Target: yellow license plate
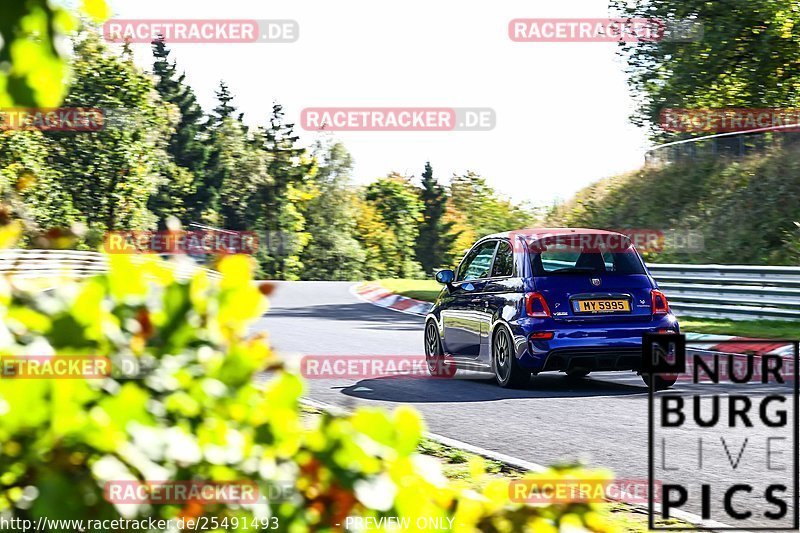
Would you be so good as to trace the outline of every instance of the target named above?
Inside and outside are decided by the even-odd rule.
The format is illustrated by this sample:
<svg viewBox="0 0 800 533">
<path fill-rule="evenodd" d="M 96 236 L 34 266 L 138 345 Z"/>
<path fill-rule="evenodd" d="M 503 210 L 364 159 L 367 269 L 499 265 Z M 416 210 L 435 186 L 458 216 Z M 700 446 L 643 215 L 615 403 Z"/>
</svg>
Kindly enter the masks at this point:
<svg viewBox="0 0 800 533">
<path fill-rule="evenodd" d="M 580 313 L 603 313 L 626 312 L 630 312 L 630 305 L 627 299 L 593 299 L 589 300 L 577 300 L 573 302 L 574 311 Z"/>
</svg>

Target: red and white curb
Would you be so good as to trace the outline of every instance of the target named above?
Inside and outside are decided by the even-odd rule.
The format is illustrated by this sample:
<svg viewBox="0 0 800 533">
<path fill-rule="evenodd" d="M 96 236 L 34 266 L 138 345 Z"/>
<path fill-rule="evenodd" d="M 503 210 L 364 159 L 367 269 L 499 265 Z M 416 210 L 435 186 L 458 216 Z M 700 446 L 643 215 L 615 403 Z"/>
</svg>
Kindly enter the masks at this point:
<svg viewBox="0 0 800 533">
<path fill-rule="evenodd" d="M 392 292 L 376 283 L 363 283 L 352 287 L 351 292 L 358 298 L 372 304 L 389 309 L 419 316 L 424 316 L 430 311 L 432 304 L 430 303 L 399 295 Z"/>
<path fill-rule="evenodd" d="M 770 355 L 778 355 L 784 358 L 792 358 L 794 354 L 794 344 L 778 341 L 772 342 L 744 337 L 724 335 L 690 333 L 686 333 L 687 342 L 698 341 L 704 341 L 703 350 L 736 353 L 752 353 L 757 356 Z"/>
</svg>

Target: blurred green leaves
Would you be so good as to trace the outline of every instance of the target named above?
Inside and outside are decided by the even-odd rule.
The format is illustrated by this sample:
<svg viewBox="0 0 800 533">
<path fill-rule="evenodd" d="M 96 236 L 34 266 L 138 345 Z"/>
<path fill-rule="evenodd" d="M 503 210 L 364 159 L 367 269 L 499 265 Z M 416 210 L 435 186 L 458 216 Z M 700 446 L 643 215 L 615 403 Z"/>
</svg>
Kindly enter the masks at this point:
<svg viewBox="0 0 800 533">
<path fill-rule="evenodd" d="M 0 515 L 24 518 L 75 518 L 278 517 L 281 531 L 336 531 L 346 516 L 454 517 L 457 531 L 550 531 L 564 524 L 601 530 L 605 525 L 592 520 L 591 505 L 536 507 L 509 502 L 501 482 L 491 480 L 480 493 L 444 479 L 437 464 L 417 453 L 425 423 L 413 409 L 403 407 L 392 413 L 362 409 L 347 417 L 324 415 L 309 426 L 302 423 L 300 405 L 303 385 L 298 376 L 285 372 L 261 334 L 250 335 L 250 326 L 268 309 L 265 297 L 252 282 L 253 266 L 249 259 L 235 255 L 220 261 L 221 282 L 213 281 L 202 271 L 188 281 L 178 281 L 165 263 L 149 256 L 109 256 L 109 273 L 82 281 L 60 283 L 52 291 L 32 293 L 0 278 L 0 355 L 99 356 L 110 358 L 114 371 L 102 379 L 16 379 L 0 376 Z M 29 193 L 41 212 L 32 213 L 42 223 L 67 223 L 76 212 L 86 213 L 100 228 L 152 225 L 145 203 L 161 181 L 155 171 L 173 124 L 169 109 L 152 96 L 152 85 L 130 60 L 107 53 L 96 35 L 89 34 L 75 41 L 74 77 L 66 104 L 135 110 L 143 122 L 90 135 L 54 139 L 38 132 L 15 132 L 0 139 L 0 189 Z M 54 107 L 62 103 L 67 72 L 64 37 L 76 27 L 76 19 L 44 0 L 7 0 L 0 26 L 0 106 Z M 113 505 L 102 496 L 105 483 L 112 480 L 255 481 L 265 496 L 271 487 L 289 488 L 287 498 L 266 498 L 258 504 L 231 504 Z M 373 187 L 374 217 L 401 215 L 398 233 L 411 244 L 420 213 L 409 188 Z M 287 182 L 288 214 L 294 230 L 303 229 L 293 206 L 312 194 Z M 21 224 L 0 216 L 0 246 L 11 245 L 20 236 Z M 109 15 L 104 0 L 83 0 L 83 12 L 96 22 Z M 69 203 L 51 194 L 55 180 L 72 195 Z M 266 369 L 273 372 L 265 385 L 258 374 Z M 60 165 L 52 172 L 46 162 L 60 157 Z M 474 476 L 485 476 L 482 466 L 475 464 Z M 94 188 L 86 187 L 85 174 L 96 181 Z M 223 191 L 235 198 L 236 186 Z"/>
<path fill-rule="evenodd" d="M 66 36 L 76 28 L 77 20 L 66 11 L 53 5 L 49 0 L 10 0 L 3 3 L 3 16 L 0 20 L 0 37 L 2 41 L 0 48 L 0 107 L 54 107 L 59 105 L 64 95 L 66 78 L 68 74 L 66 58 L 67 49 Z M 85 3 L 89 15 L 98 21 L 108 14 L 104 0 L 90 0 Z"/>
<path fill-rule="evenodd" d="M 210 280 L 203 270 L 187 281 L 177 281 L 166 263 L 148 256 L 110 256 L 110 273 L 80 282 L 60 283 L 56 290 L 33 294 L 6 283 L 0 285 L 0 355 L 52 354 L 56 357 L 99 355 L 111 359 L 114 370 L 105 379 L 0 379 L 0 515 L 24 518 L 168 518 L 204 516 L 222 518 L 276 517 L 282 531 L 335 531 L 347 516 L 454 519 L 454 531 L 556 531 L 562 523 L 602 531 L 609 527 L 588 504 L 533 506 L 508 500 L 508 480 L 491 479 L 478 459 L 470 465 L 473 481 L 447 481 L 435 459 L 417 453 L 426 426 L 416 411 L 404 406 L 390 414 L 378 409 L 359 409 L 349 416 L 322 414 L 310 422 L 301 418 L 302 380 L 284 370 L 261 334 L 250 334 L 249 326 L 268 308 L 261 290 L 252 281 L 252 258 L 229 256 L 219 263 L 222 281 Z M 108 503 L 103 494 L 105 482 L 118 480 L 163 481 L 255 481 L 262 495 L 273 495 L 256 504 L 190 502 L 166 505 Z M 585 475 L 579 470 L 549 472 L 549 477 Z"/>
</svg>

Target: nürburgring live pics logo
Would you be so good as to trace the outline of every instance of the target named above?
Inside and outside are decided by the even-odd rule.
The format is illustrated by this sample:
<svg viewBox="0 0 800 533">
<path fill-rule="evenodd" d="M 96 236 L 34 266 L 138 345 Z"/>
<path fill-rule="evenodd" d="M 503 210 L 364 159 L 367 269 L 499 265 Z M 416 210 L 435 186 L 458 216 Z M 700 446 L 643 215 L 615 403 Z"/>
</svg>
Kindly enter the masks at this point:
<svg viewBox="0 0 800 533">
<path fill-rule="evenodd" d="M 702 349 L 703 342 L 692 341 L 693 347 L 687 351 L 684 334 L 644 334 L 642 372 L 650 374 L 648 459 L 650 495 L 656 478 L 662 483 L 662 496 L 658 510 L 651 496 L 649 500 L 649 527 L 653 530 L 729 530 L 774 531 L 798 529 L 798 363 L 800 341 L 786 341 L 786 349 L 780 353 L 758 350 L 742 353 L 713 352 Z M 694 527 L 655 526 L 655 519 L 667 520 L 674 517 L 676 509 L 700 514 L 703 523 Z M 687 374 L 687 357 L 690 370 L 679 388 L 655 392 L 655 374 Z M 754 345 L 774 346 L 777 341 L 754 341 Z M 709 341 L 705 344 L 719 345 L 721 341 Z"/>
</svg>

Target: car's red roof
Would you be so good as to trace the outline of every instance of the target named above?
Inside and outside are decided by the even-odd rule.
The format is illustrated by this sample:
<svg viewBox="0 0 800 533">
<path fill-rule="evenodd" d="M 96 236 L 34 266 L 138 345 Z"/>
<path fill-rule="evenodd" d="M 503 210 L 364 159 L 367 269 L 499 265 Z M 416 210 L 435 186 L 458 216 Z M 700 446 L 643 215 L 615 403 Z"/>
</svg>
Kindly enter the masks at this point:
<svg viewBox="0 0 800 533">
<path fill-rule="evenodd" d="M 575 234 L 588 235 L 623 235 L 617 232 L 605 230 L 586 228 L 565 228 L 530 228 L 520 229 L 493 234 L 486 237 L 508 237 L 512 235 L 518 235 L 535 239 L 543 237 L 565 235 Z"/>
</svg>

